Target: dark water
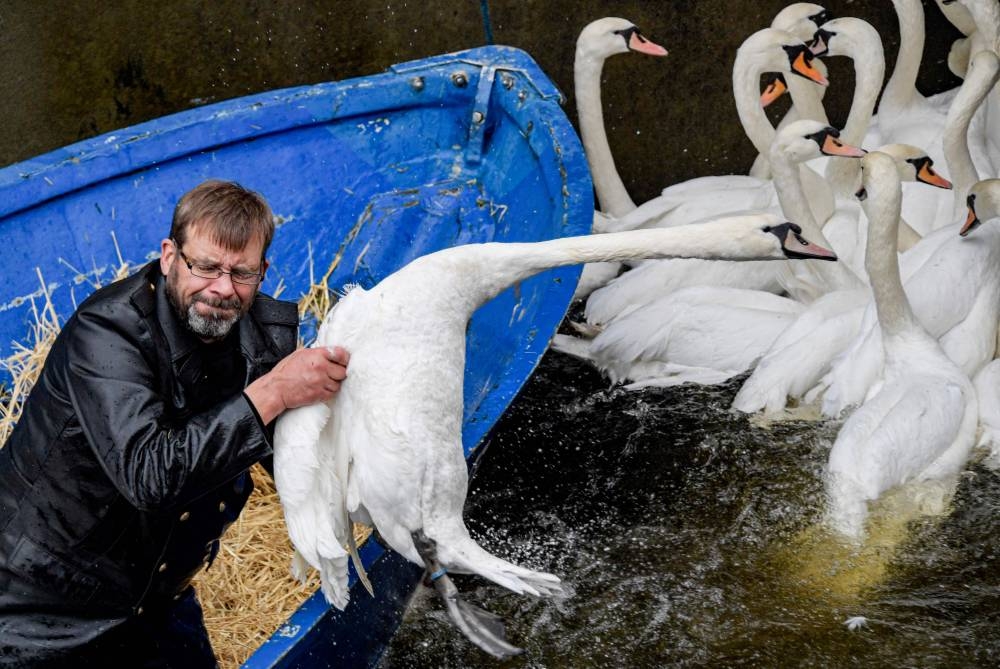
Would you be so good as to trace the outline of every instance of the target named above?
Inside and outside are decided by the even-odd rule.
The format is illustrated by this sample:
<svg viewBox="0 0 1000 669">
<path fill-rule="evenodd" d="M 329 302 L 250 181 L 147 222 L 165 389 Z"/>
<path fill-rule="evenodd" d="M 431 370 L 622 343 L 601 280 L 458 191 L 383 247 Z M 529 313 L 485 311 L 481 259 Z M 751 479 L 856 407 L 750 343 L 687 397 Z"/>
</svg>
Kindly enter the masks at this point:
<svg viewBox="0 0 1000 669">
<path fill-rule="evenodd" d="M 802 421 L 759 427 L 727 409 L 740 381 L 716 388 L 687 387 L 630 392 L 610 388 L 594 371 L 559 354 L 550 353 L 503 420 L 473 480 L 466 515 L 472 533 L 488 550 L 517 563 L 561 575 L 574 595 L 554 602 L 518 596 L 476 577 L 459 577 L 458 585 L 472 601 L 505 617 L 509 639 L 526 649 L 525 655 L 500 663 L 472 646 L 451 626 L 437 598 L 421 586 L 381 667 L 541 667 L 778 666 L 967 667 L 1000 665 L 1000 476 L 980 466 L 970 466 L 946 516 L 920 517 L 885 533 L 882 546 L 846 561 L 848 577 L 835 577 L 838 551 L 810 530 L 823 513 L 822 470 L 839 425 Z M 852 616 L 866 616 L 867 625 L 851 632 L 843 623 Z"/>
</svg>

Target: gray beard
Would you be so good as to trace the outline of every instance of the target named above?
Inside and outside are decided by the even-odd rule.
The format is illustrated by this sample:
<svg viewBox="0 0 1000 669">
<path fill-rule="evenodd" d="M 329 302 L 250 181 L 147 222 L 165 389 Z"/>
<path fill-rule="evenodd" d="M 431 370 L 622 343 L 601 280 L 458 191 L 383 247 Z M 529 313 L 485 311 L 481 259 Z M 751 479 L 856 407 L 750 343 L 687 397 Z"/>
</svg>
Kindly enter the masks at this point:
<svg viewBox="0 0 1000 669">
<path fill-rule="evenodd" d="M 247 310 L 243 308 L 238 299 L 228 301 L 224 304 L 218 304 L 213 306 L 235 307 L 236 313 L 230 317 L 224 317 L 204 316 L 198 313 L 195 306 L 196 302 L 201 301 L 211 304 L 211 302 L 194 298 L 186 307 L 182 305 L 172 286 L 168 280 L 166 287 L 168 299 L 178 318 L 187 329 L 199 337 L 209 340 L 220 340 L 227 336 L 233 327 L 240 319 Z"/>
<path fill-rule="evenodd" d="M 194 301 L 187 308 L 186 318 L 182 318 L 187 328 L 197 335 L 207 339 L 218 340 L 224 338 L 238 321 L 242 315 L 238 312 L 230 318 L 205 317 L 197 312 Z"/>
</svg>

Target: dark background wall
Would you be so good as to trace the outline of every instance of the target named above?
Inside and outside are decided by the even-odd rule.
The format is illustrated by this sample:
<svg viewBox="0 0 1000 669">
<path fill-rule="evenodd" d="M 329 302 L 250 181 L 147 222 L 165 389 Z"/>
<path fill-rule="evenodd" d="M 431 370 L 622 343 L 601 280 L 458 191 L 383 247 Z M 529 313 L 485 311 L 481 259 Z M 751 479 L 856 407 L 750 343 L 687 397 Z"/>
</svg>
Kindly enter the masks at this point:
<svg viewBox="0 0 1000 669">
<path fill-rule="evenodd" d="M 6 165 L 85 138 L 192 107 L 256 92 L 380 72 L 393 63 L 486 43 L 481 0 L 351 2 L 326 0 L 266 0 L 65 2 L 9 0 L 0 4 L 0 165 Z M 605 120 L 618 168 L 637 202 L 655 196 L 664 185 L 699 175 L 746 171 L 753 158 L 752 148 L 739 126 L 731 93 L 731 71 L 737 45 L 752 32 L 767 25 L 788 0 L 563 1 L 559 0 L 487 0 L 494 41 L 522 48 L 531 54 L 567 96 L 566 113 L 576 123 L 572 75 L 576 35 L 588 22 L 606 15 L 628 18 L 671 52 L 666 59 L 618 55 L 605 66 Z M 928 37 L 918 86 L 927 94 L 959 84 L 945 67 L 949 46 L 960 35 L 944 18 L 932 0 L 924 0 Z M 829 0 L 822 4 L 837 15 L 865 17 L 881 32 L 886 51 L 888 77 L 898 46 L 898 29 L 891 0 Z M 853 89 L 852 65 L 845 59 L 830 59 L 832 85 L 827 97 L 831 121 L 844 121 Z"/>
</svg>

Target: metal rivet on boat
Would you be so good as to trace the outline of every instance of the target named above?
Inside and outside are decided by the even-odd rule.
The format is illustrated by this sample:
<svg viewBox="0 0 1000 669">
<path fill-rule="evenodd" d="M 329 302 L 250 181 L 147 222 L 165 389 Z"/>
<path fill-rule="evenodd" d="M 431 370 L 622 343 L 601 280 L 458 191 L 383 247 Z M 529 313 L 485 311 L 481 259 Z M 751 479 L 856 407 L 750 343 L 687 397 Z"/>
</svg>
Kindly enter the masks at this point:
<svg viewBox="0 0 1000 669">
<path fill-rule="evenodd" d="M 180 522 L 181 521 L 185 521 L 189 519 L 191 514 L 187 511 L 184 511 L 179 517 Z"/>
<path fill-rule="evenodd" d="M 160 564 L 158 568 L 158 572 L 162 573 L 166 571 L 168 567 L 167 563 L 165 562 Z"/>
<path fill-rule="evenodd" d="M 139 607 L 136 611 L 136 614 L 140 616 L 143 615 L 144 611 L 143 607 Z"/>
<path fill-rule="evenodd" d="M 472 118 L 474 123 L 481 124 L 485 120 L 485 116 L 482 112 L 477 110 L 478 111 L 474 111 Z"/>
<path fill-rule="evenodd" d="M 513 88 L 515 82 L 514 77 L 504 73 L 501 77 L 501 82 L 505 89 L 509 90 Z"/>
<path fill-rule="evenodd" d="M 425 82 L 423 76 L 415 76 L 410 80 L 410 84 L 412 89 L 419 92 L 423 90 L 425 86 Z"/>
<path fill-rule="evenodd" d="M 526 91 L 522 90 L 518 92 L 518 101 L 523 102 L 527 99 L 527 95 Z"/>
<path fill-rule="evenodd" d="M 226 508 L 226 506 L 225 502 L 220 502 L 218 508 L 220 512 L 224 512 Z"/>
<path fill-rule="evenodd" d="M 451 75 L 452 82 L 456 87 L 463 88 L 468 85 L 468 77 L 464 71 L 457 71 Z"/>
</svg>

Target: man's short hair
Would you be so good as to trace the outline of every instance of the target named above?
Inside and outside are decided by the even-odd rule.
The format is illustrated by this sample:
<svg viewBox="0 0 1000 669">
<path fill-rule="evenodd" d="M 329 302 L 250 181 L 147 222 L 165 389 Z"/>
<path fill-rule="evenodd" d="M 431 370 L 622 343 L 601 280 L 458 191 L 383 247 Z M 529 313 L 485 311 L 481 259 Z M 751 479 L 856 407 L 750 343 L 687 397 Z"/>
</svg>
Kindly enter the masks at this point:
<svg viewBox="0 0 1000 669">
<path fill-rule="evenodd" d="M 259 193 L 249 190 L 234 182 L 213 179 L 205 181 L 182 196 L 174 209 L 170 235 L 179 245 L 184 245 L 189 229 L 196 227 L 203 229 L 212 242 L 230 251 L 238 251 L 257 238 L 263 241 L 263 253 L 267 251 L 273 237 L 275 227 L 272 212 L 266 201 Z"/>
</svg>

